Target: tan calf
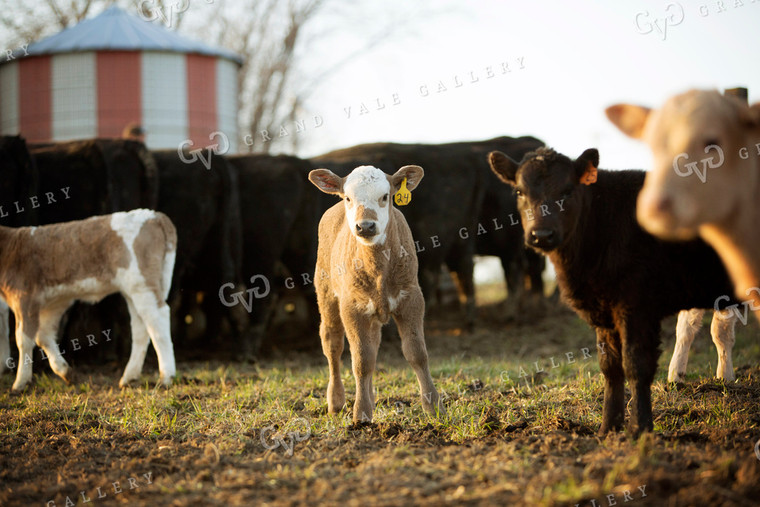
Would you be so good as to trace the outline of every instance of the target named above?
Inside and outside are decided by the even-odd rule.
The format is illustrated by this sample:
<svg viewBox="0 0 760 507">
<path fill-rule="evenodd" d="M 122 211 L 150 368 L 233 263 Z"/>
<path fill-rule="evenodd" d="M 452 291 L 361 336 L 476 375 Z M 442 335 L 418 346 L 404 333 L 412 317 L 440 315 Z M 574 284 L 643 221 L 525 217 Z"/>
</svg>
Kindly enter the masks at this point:
<svg viewBox="0 0 760 507">
<path fill-rule="evenodd" d="M 439 397 L 430 375 L 423 326 L 425 303 L 418 283 L 417 272 L 418 266 L 413 239 L 403 214 L 392 205 L 392 198 L 406 178 L 408 190 L 413 190 L 423 177 L 423 169 L 417 166 L 404 166 L 391 176 L 374 167 L 360 166 L 343 179 L 326 169 L 313 170 L 309 175 L 309 180 L 325 193 L 336 195 L 344 199 L 325 212 L 319 224 L 319 243 L 315 282 L 321 318 L 320 333 L 324 353 L 328 360 L 330 376 L 327 389 L 328 409 L 331 414 L 340 411 L 345 403 L 345 393 L 340 374 L 341 357 L 344 346 L 344 333 L 348 340 L 356 386 L 356 400 L 353 410 L 353 421 L 372 421 L 375 398 L 372 379 L 381 338 L 381 328 L 392 316 L 398 328 L 404 355 L 417 376 L 424 409 L 431 414 L 440 409 Z"/>
<path fill-rule="evenodd" d="M 43 349 L 54 372 L 68 382 L 71 378 L 71 369 L 61 355 L 56 340 L 59 323 L 64 312 L 77 300 L 94 303 L 113 293 L 121 293 L 125 298 L 130 314 L 133 341 L 131 355 L 120 382 L 122 386 L 139 377 L 147 349 L 149 336 L 156 350 L 162 383 L 169 384 L 175 373 L 175 364 L 170 332 L 169 308 L 165 301 L 170 287 L 177 245 L 176 231 L 170 219 L 162 213 L 143 209 L 94 217 L 84 220 L 37 227 L 12 228 L 0 227 L 0 295 L 16 316 L 16 340 L 20 355 L 17 376 L 12 389 L 18 391 L 23 390 L 32 378 L 32 354 L 35 343 Z"/>
<path fill-rule="evenodd" d="M 654 154 L 654 166 L 647 176 L 637 204 L 637 217 L 642 226 L 652 234 L 668 239 L 686 239 L 698 235 L 713 246 L 722 259 L 734 283 L 737 298 L 748 301 L 760 320 L 760 293 L 753 288 L 760 287 L 760 237 L 757 233 L 760 222 L 760 207 L 757 202 L 760 194 L 760 103 L 749 107 L 739 99 L 724 96 L 716 91 L 693 90 L 670 98 L 660 110 L 625 104 L 612 106 L 606 110 L 608 118 L 629 136 L 646 141 Z"/>
</svg>

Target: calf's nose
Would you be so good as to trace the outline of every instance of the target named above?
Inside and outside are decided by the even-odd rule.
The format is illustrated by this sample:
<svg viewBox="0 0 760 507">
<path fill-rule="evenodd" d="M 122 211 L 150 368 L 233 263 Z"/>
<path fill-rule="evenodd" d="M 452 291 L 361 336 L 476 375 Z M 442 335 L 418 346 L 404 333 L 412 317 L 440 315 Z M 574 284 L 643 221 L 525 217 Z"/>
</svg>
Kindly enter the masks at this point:
<svg viewBox="0 0 760 507">
<path fill-rule="evenodd" d="M 550 247 L 555 245 L 556 235 L 554 231 L 550 229 L 533 229 L 530 234 L 530 238 L 532 245 L 539 247 Z"/>
<path fill-rule="evenodd" d="M 673 203 L 670 197 L 664 196 L 656 200 L 655 207 L 656 212 L 663 214 L 668 214 L 672 212 L 673 208 Z"/>
<path fill-rule="evenodd" d="M 356 230 L 357 234 L 365 236 L 370 236 L 376 234 L 376 225 L 374 221 L 361 221 L 356 224 Z"/>
</svg>

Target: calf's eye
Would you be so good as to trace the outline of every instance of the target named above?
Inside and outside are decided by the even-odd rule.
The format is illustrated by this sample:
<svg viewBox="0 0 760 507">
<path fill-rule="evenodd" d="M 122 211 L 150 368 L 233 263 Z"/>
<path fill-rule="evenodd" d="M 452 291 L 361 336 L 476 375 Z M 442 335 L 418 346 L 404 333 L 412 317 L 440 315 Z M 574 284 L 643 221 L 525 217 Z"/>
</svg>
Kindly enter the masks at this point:
<svg viewBox="0 0 760 507">
<path fill-rule="evenodd" d="M 346 202 L 350 203 L 351 201 L 350 197 L 347 196 L 346 198 Z"/>
<path fill-rule="evenodd" d="M 389 198 L 389 194 L 387 194 L 383 196 L 382 201 L 383 202 L 387 202 Z"/>
</svg>

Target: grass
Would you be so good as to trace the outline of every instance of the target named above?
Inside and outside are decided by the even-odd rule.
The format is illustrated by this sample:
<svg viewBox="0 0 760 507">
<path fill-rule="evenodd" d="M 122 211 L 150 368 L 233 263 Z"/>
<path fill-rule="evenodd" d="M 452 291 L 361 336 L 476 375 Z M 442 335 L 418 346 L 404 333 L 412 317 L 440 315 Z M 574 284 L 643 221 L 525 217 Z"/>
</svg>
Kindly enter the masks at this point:
<svg viewBox="0 0 760 507">
<path fill-rule="evenodd" d="M 11 375 L 0 376 L 0 505 L 54 502 L 59 506 L 83 492 L 92 497 L 99 488 L 111 488 L 105 503 L 115 501 L 151 505 L 345 503 L 349 505 L 386 504 L 530 503 L 539 505 L 600 504 L 610 493 L 622 504 L 625 490 L 636 500 L 677 500 L 681 503 L 741 504 L 759 493 L 760 466 L 751 449 L 760 435 L 759 379 L 760 346 L 755 323 L 738 328 L 734 357 L 738 381 L 726 384 L 714 380 L 715 352 L 705 328 L 695 340 L 685 385 L 667 385 L 666 374 L 673 343 L 666 337 L 653 393 L 656 433 L 634 440 L 622 433 L 598 439 L 603 387 L 591 330 L 574 316 L 564 311 L 529 326 L 503 325 L 464 332 L 430 323 L 427 338 L 433 377 L 446 406 L 446 414 L 436 419 L 422 412 L 416 380 L 395 342 L 383 342 L 375 381 L 377 401 L 373 424 L 352 424 L 350 410 L 355 386 L 346 353 L 342 377 L 349 407 L 338 415 L 326 414 L 326 363 L 317 351 L 269 359 L 258 364 L 180 363 L 180 376 L 170 389 L 154 388 L 155 371 L 143 376 L 141 386 L 117 389 L 120 366 L 79 366 L 80 373 L 91 373 L 87 381 L 68 387 L 53 375 L 36 375 L 34 385 L 22 396 L 10 396 Z M 153 481 L 117 495 L 109 485 L 116 481 L 123 485 L 149 471 Z M 647 498 L 635 488 L 647 486 Z M 590 347 L 590 359 L 580 351 Z"/>
</svg>

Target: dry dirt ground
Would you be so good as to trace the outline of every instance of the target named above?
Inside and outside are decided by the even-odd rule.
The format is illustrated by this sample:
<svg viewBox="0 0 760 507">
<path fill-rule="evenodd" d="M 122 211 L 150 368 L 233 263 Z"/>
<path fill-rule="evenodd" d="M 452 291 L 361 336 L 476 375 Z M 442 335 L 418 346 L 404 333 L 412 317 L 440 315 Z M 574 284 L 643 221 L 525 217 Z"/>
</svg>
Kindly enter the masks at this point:
<svg viewBox="0 0 760 507">
<path fill-rule="evenodd" d="M 602 385 L 592 331 L 568 310 L 552 306 L 543 318 L 527 318 L 525 311 L 493 305 L 480 307 L 480 322 L 472 333 L 458 329 L 455 311 L 427 321 L 427 341 L 434 379 L 446 401 L 447 415 L 435 419 L 422 413 L 415 378 L 404 361 L 397 339 L 383 341 L 375 383 L 378 390 L 375 420 L 369 424 L 351 424 L 349 409 L 337 417 L 325 414 L 326 363 L 319 350 L 287 354 L 280 352 L 255 364 L 180 361 L 178 381 L 169 389 L 155 389 L 156 372 L 151 351 L 141 385 L 121 390 L 116 385 L 124 364 L 77 365 L 82 382 L 69 387 L 50 374 L 36 374 L 34 385 L 22 396 L 10 396 L 11 374 L 0 376 L 0 505 L 172 505 L 536 505 L 625 506 L 758 505 L 760 494 L 760 336 L 755 320 L 739 326 L 734 358 L 737 380 L 726 384 L 713 379 L 716 356 L 706 328 L 695 339 L 686 384 L 667 385 L 666 368 L 674 342 L 674 318 L 664 322 L 661 365 L 653 390 L 655 432 L 636 440 L 623 433 L 600 437 Z M 347 352 L 343 374 L 349 408 L 355 392 Z"/>
</svg>

